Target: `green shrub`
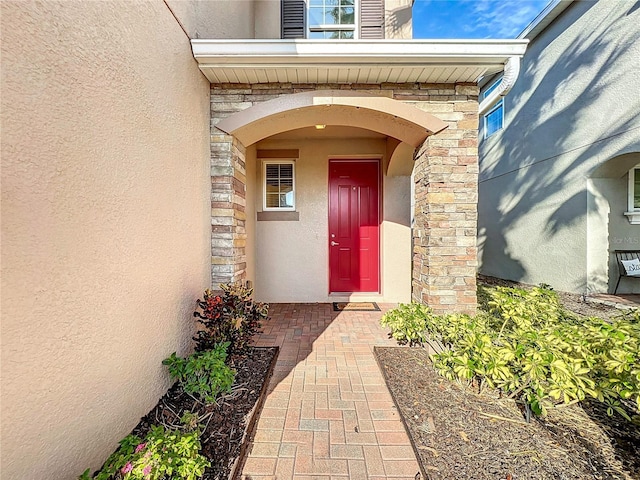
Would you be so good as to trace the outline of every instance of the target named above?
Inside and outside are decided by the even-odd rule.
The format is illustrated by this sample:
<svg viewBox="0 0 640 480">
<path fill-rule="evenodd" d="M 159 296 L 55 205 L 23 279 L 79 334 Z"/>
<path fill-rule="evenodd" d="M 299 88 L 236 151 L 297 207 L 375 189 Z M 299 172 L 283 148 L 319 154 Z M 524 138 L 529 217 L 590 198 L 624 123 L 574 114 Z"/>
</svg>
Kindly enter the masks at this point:
<svg viewBox="0 0 640 480">
<path fill-rule="evenodd" d="M 197 395 L 208 403 L 214 402 L 216 397 L 221 393 L 230 391 L 235 378 L 235 372 L 226 365 L 227 351 L 230 342 L 215 345 L 213 349 L 195 353 L 186 358 L 177 357 L 175 352 L 168 358 L 164 360 L 163 364 L 168 366 L 171 377 L 179 381 L 185 392 Z"/>
<path fill-rule="evenodd" d="M 80 480 L 132 480 L 154 480 L 171 479 L 194 480 L 200 478 L 204 473 L 205 468 L 211 465 L 206 458 L 199 453 L 201 447 L 198 430 L 187 432 L 168 430 L 161 426 L 154 425 L 143 440 L 134 435 L 129 435 L 121 441 L 119 449 L 109 457 L 101 470 L 91 477 L 89 468 L 80 476 Z"/>
<path fill-rule="evenodd" d="M 240 282 L 232 284 L 221 284 L 222 297 L 210 290 L 205 290 L 204 299 L 196 301 L 199 309 L 193 313 L 197 320 L 205 328 L 198 331 L 194 339 L 196 343 L 196 351 L 204 351 L 212 348 L 218 343 L 229 342 L 229 356 L 246 353 L 252 337 L 260 331 L 261 321 L 267 317 L 268 305 L 256 302 L 251 299 L 254 290 L 244 283 Z"/>
<path fill-rule="evenodd" d="M 561 404 L 570 404 L 592 397 L 606 404 L 611 415 L 614 410 L 626 416 L 619 399 L 632 399 L 640 406 L 640 313 L 624 316 L 611 323 L 597 318 L 583 319 L 563 309 L 556 293 L 547 288 L 537 287 L 530 290 L 502 287 L 484 289 L 481 293 L 482 302 L 488 310 L 473 317 L 461 314 L 435 316 L 425 307 L 403 305 L 385 315 L 381 323 L 392 328 L 392 336 L 402 342 L 421 343 L 427 335 L 448 347 L 447 351 L 432 356 L 436 371 L 450 379 L 460 379 L 499 389 L 509 396 L 520 399 L 536 414 L 544 414 L 549 406 Z"/>
<path fill-rule="evenodd" d="M 397 309 L 391 310 L 384 314 L 380 322 L 382 326 L 386 326 L 390 328 L 391 332 L 390 336 L 396 340 L 402 345 L 409 343 L 411 345 L 421 345 L 425 342 L 426 318 L 432 315 L 430 309 L 424 305 L 414 303 L 409 304 L 401 304 Z"/>
</svg>

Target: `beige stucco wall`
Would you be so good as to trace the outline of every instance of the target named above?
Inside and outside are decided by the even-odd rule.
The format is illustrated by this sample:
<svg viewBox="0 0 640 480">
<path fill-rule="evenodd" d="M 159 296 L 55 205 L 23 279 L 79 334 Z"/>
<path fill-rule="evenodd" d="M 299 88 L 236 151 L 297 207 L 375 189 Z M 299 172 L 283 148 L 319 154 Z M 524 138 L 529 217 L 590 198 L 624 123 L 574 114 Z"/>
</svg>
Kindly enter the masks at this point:
<svg viewBox="0 0 640 480">
<path fill-rule="evenodd" d="M 277 39 L 281 38 L 281 0 L 255 0 L 254 12 L 255 18 L 254 26 L 255 36 L 256 39 Z"/>
<path fill-rule="evenodd" d="M 413 34 L 412 31 L 412 12 L 413 0 L 385 0 L 385 38 L 390 39 L 411 39 Z"/>
<path fill-rule="evenodd" d="M 246 245 L 245 249 L 246 261 L 246 279 L 255 285 L 256 279 L 256 223 L 257 189 L 256 185 L 257 177 L 256 147 L 255 144 L 246 149 L 246 221 L 245 225 L 246 231 Z"/>
<path fill-rule="evenodd" d="M 281 0 L 165 0 L 173 12 L 191 38 L 230 39 L 277 39 L 281 37 Z M 385 39 L 412 39 L 412 0 L 385 0 Z"/>
<path fill-rule="evenodd" d="M 280 38 L 280 0 L 166 0 L 169 7 L 190 38 L 228 39 L 253 38 L 259 39 Z"/>
<path fill-rule="evenodd" d="M 157 401 L 170 384 L 161 360 L 174 351 L 185 353 L 190 345 L 194 301 L 208 284 L 210 248 L 208 86 L 191 55 L 188 39 L 163 2 L 2 2 L 1 7 L 2 27 L 2 306 L 1 344 L 2 366 L 1 459 L 3 480 L 73 479 L 88 467 L 97 468 L 138 421 Z"/>
<path fill-rule="evenodd" d="M 257 149 L 299 149 L 299 159 L 296 164 L 295 180 L 296 184 L 296 209 L 299 213 L 299 221 L 256 221 L 256 298 L 261 301 L 278 302 L 326 302 L 336 299 L 328 295 L 328 158 L 350 157 L 355 158 L 384 158 L 386 150 L 386 141 L 382 139 L 326 139 L 322 140 L 265 140 L 257 144 Z M 383 222 L 381 226 L 381 295 L 372 298 L 387 302 L 409 302 L 411 297 L 411 260 L 410 193 L 409 177 L 384 178 L 383 183 Z M 254 160 L 255 166 L 256 190 L 255 203 L 257 212 L 262 210 L 262 167 Z"/>
</svg>

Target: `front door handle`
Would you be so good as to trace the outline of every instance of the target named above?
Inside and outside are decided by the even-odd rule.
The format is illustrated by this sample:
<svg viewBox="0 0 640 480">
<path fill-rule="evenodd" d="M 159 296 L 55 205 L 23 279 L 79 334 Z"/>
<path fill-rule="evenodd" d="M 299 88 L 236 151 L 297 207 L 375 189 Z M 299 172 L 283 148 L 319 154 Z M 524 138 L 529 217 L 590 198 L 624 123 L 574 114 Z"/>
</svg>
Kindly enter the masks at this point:
<svg viewBox="0 0 640 480">
<path fill-rule="evenodd" d="M 331 246 L 336 246 L 340 244 L 334 241 L 331 241 Z"/>
</svg>

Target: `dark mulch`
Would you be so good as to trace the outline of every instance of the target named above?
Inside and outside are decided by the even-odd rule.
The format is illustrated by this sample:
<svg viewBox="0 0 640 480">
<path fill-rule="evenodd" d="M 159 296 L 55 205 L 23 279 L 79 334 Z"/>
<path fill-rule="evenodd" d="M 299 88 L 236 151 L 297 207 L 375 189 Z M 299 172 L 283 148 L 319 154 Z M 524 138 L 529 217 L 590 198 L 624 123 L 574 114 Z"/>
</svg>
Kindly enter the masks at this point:
<svg viewBox="0 0 640 480">
<path fill-rule="evenodd" d="M 211 462 L 212 466 L 206 469 L 203 480 L 216 480 L 227 479 L 238 462 L 242 460 L 247 444 L 246 440 L 253 426 L 247 422 L 258 418 L 253 412 L 259 413 L 268 382 L 274 366 L 278 351 L 277 347 L 270 348 L 253 348 L 247 355 L 231 359 L 231 365 L 237 372 L 232 392 L 217 399 L 217 404 L 207 406 L 185 392 L 176 384 L 163 396 L 159 403 L 147 416 L 143 417 L 133 433 L 143 437 L 153 425 L 178 426 L 182 415 L 187 410 L 202 417 L 206 426 L 201 436 L 202 449 L 201 453 Z"/>
<path fill-rule="evenodd" d="M 440 377 L 433 368 L 427 353 L 423 348 L 396 347 L 376 347 L 375 353 L 400 413 L 404 421 L 423 469 L 423 475 L 429 479 L 537 479 L 561 480 L 566 479 L 640 479 L 640 428 L 619 416 L 609 417 L 599 406 L 593 404 L 552 410 L 546 418 L 524 422 L 522 413 L 514 401 L 501 398 L 494 392 L 479 393 Z"/>
</svg>

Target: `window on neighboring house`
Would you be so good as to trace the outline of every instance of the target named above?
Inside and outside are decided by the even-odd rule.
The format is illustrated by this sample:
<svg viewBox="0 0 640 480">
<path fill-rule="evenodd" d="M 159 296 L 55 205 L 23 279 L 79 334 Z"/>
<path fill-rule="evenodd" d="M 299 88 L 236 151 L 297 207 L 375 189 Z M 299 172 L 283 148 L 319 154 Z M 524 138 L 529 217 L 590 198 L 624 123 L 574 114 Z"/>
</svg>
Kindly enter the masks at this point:
<svg viewBox="0 0 640 480">
<path fill-rule="evenodd" d="M 313 39 L 352 39 L 356 38 L 356 27 L 355 0 L 309 0 L 308 15 L 308 38 Z"/>
<path fill-rule="evenodd" d="M 626 214 L 631 224 L 640 224 L 640 163 L 630 170 L 628 174 L 628 206 Z"/>
<path fill-rule="evenodd" d="M 484 137 L 487 138 L 503 128 L 504 114 L 504 107 L 503 98 L 491 108 L 489 112 L 484 115 L 484 123 L 483 127 L 484 131 Z M 500 83 L 502 79 L 499 79 L 483 92 L 482 99 L 486 98 Z"/>
<path fill-rule="evenodd" d="M 264 182 L 264 188 L 263 207 L 265 211 L 277 210 L 282 211 L 291 211 L 295 210 L 295 162 L 292 160 L 270 160 L 263 162 Z"/>
</svg>

